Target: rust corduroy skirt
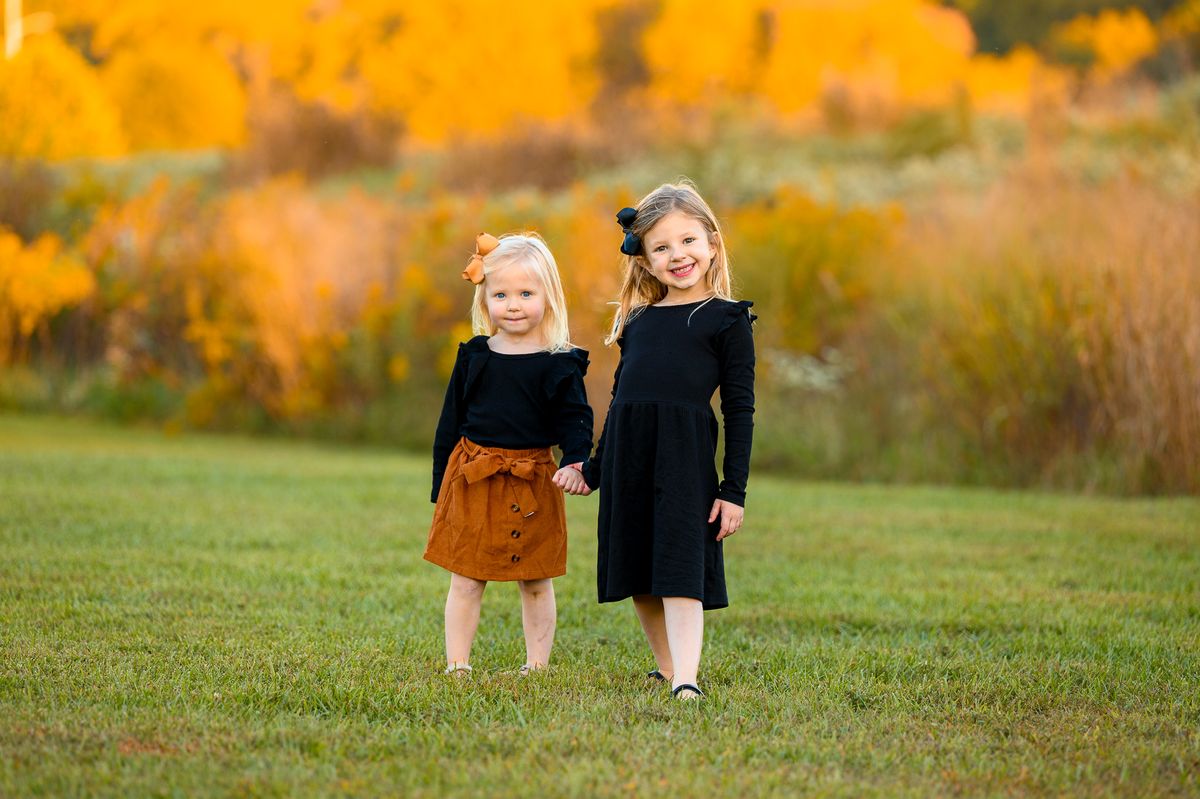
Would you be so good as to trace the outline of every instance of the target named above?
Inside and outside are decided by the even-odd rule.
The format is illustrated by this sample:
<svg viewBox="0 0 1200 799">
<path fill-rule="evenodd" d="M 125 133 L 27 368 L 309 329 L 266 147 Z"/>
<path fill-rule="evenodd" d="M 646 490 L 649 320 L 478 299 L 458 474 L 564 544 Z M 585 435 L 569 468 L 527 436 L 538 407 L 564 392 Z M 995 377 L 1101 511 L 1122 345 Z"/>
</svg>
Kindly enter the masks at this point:
<svg viewBox="0 0 1200 799">
<path fill-rule="evenodd" d="M 438 496 L 424 558 L 452 572 L 479 580 L 496 581 L 530 580 L 562 576 L 566 571 L 567 543 L 563 493 L 551 480 L 557 468 L 549 448 L 520 450 L 480 446 L 463 437 L 452 451 Z"/>
</svg>

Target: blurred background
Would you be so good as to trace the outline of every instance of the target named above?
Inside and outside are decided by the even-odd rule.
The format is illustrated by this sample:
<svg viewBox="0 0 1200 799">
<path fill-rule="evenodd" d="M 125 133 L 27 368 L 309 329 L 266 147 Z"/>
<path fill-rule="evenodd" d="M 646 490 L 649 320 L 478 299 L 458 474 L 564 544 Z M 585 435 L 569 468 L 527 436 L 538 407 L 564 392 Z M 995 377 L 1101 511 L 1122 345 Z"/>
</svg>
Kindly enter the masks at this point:
<svg viewBox="0 0 1200 799">
<path fill-rule="evenodd" d="M 550 242 L 566 282 L 574 341 L 592 351 L 589 396 L 603 414 L 617 353 L 601 345 L 619 275 L 617 210 L 668 179 L 691 177 L 725 224 L 738 296 L 756 301 L 760 369 L 755 466 L 813 478 L 974 483 L 1127 493 L 1200 493 L 1200 0 L 1112 3 L 1101 0 L 741 0 L 406 1 L 322 0 L 205 1 L 5 0 L 5 58 L 0 64 L 0 408 L 12 412 L 68 412 L 181 429 L 274 433 L 428 449 L 457 342 L 469 337 L 470 288 L 459 276 L 477 233 L 536 229 Z"/>
</svg>

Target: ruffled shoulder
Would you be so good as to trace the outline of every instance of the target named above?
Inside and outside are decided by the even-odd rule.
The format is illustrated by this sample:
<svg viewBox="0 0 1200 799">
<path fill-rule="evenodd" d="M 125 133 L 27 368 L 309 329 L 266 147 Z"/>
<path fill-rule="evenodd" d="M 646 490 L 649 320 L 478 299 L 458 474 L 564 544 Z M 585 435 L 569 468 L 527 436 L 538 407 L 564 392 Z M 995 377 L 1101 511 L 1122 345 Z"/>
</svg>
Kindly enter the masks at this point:
<svg viewBox="0 0 1200 799">
<path fill-rule="evenodd" d="M 565 368 L 578 370 L 581 376 L 586 375 L 588 367 L 590 363 L 588 350 L 576 347 L 567 351 L 553 354 L 556 364 L 565 364 Z"/>
<path fill-rule="evenodd" d="M 553 366 L 547 371 L 546 388 L 548 395 L 552 396 L 557 393 L 562 385 L 578 376 L 580 380 L 585 376 L 590 362 L 588 351 L 580 348 L 574 348 L 568 351 L 551 354 Z"/>
<path fill-rule="evenodd" d="M 490 352 L 487 342 L 489 337 L 483 335 L 478 335 L 465 342 L 459 343 L 459 349 L 460 353 L 467 355 L 483 352 Z"/>
<path fill-rule="evenodd" d="M 756 322 L 758 316 L 749 310 L 755 304 L 751 301 L 745 300 L 739 301 L 725 301 L 724 316 L 719 325 L 716 332 L 719 334 L 730 328 L 741 318 L 746 317 L 750 323 Z"/>
</svg>

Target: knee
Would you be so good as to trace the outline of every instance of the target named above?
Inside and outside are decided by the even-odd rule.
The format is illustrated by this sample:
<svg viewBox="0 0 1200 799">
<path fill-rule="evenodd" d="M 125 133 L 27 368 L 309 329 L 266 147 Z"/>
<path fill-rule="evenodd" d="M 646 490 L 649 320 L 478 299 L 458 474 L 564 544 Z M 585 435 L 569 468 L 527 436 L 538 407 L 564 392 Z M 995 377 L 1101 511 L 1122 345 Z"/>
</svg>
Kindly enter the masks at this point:
<svg viewBox="0 0 1200 799">
<path fill-rule="evenodd" d="M 541 580 L 519 581 L 519 586 L 522 593 L 527 596 L 533 599 L 538 599 L 545 595 L 551 588 L 551 582 L 547 579 L 539 579 Z"/>
<path fill-rule="evenodd" d="M 473 599 L 481 596 L 486 586 L 486 581 L 477 580 L 459 575 L 456 575 L 452 578 L 450 591 L 454 596 L 465 599 Z"/>
</svg>

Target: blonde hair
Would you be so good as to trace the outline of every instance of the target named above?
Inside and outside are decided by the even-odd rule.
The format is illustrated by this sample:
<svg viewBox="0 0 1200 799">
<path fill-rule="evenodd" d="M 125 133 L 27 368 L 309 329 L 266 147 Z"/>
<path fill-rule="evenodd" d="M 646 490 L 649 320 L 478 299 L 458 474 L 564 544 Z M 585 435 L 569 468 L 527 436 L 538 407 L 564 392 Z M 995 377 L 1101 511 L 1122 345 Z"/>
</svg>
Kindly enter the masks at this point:
<svg viewBox="0 0 1200 799">
<path fill-rule="evenodd" d="M 731 277 L 728 256 L 718 222 L 713 212 L 690 181 L 682 179 L 677 183 L 662 184 L 644 197 L 636 206 L 636 216 L 630 230 L 641 240 L 665 215 L 678 211 L 700 222 L 705 229 L 715 252 L 711 265 L 704 278 L 713 297 L 732 300 Z M 610 346 L 620 338 L 626 325 L 647 306 L 661 301 L 666 295 L 668 289 L 649 272 L 649 264 L 643 253 L 632 256 L 624 256 L 622 284 L 619 292 L 611 330 L 603 342 Z"/>
<path fill-rule="evenodd" d="M 542 238 L 535 231 L 501 236 L 497 247 L 484 258 L 484 281 L 476 286 L 471 315 L 474 334 L 491 336 L 497 333 L 487 309 L 487 275 L 513 265 L 521 265 L 538 279 L 545 291 L 546 311 L 540 326 L 548 352 L 570 351 L 573 347 L 569 339 L 569 329 L 565 297 L 555 259 Z"/>
</svg>

